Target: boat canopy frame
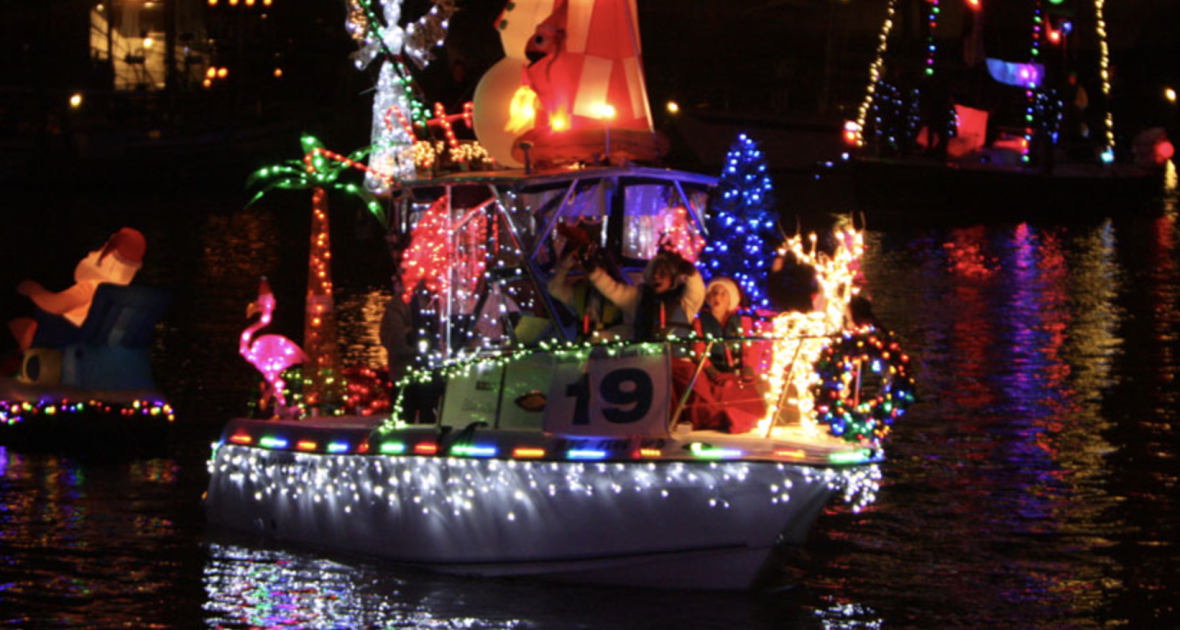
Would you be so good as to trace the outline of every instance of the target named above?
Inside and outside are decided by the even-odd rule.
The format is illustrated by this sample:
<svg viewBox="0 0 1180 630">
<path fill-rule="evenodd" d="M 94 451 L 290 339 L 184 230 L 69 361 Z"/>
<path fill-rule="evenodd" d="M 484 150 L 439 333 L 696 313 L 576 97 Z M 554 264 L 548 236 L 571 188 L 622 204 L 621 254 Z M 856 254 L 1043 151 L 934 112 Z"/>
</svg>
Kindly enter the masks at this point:
<svg viewBox="0 0 1180 630">
<path fill-rule="evenodd" d="M 530 317 L 548 320 L 557 339 L 573 342 L 577 336 L 577 320 L 548 293 L 547 282 L 557 261 L 555 235 L 560 221 L 587 221 L 599 227 L 598 244 L 624 271 L 620 279 L 631 284 L 658 247 L 656 228 L 678 208 L 685 209 L 685 222 L 702 238 L 708 237 L 704 212 L 718 181 L 714 177 L 667 169 L 636 167 L 607 167 L 563 170 L 529 174 L 519 171 L 457 173 L 426 180 L 405 182 L 394 200 L 388 226 L 391 246 L 408 243 L 426 210 L 445 198 L 449 249 L 447 290 L 438 294 L 437 323 L 439 350 L 444 360 L 463 358 L 471 337 L 489 307 L 488 301 L 497 295 L 502 303 L 493 306 L 502 311 L 510 300 L 501 286 L 519 281 L 528 285 L 517 293 L 531 292 Z M 483 253 L 483 278 L 465 282 L 458 275 L 468 269 L 455 253 L 481 244 Z M 517 343 L 530 344 L 513 334 L 505 334 L 506 342 L 475 348 L 475 352 Z M 457 295 L 473 285 L 473 295 Z M 487 227 L 479 234 L 476 222 Z"/>
</svg>

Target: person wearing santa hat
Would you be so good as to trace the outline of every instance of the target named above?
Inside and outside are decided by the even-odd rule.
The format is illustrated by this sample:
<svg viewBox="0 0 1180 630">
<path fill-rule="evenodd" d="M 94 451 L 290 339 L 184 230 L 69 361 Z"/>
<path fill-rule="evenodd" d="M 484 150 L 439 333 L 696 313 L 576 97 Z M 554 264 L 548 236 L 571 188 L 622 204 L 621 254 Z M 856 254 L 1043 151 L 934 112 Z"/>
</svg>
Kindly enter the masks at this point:
<svg viewBox="0 0 1180 630">
<path fill-rule="evenodd" d="M 765 402 L 756 385 L 752 360 L 745 356 L 750 343 L 743 340 L 753 328 L 750 318 L 740 313 L 741 292 L 735 281 L 724 277 L 716 277 L 708 284 L 705 294 L 706 310 L 702 310 L 694 322 L 694 329 L 700 341 L 695 344 L 693 362 L 684 361 L 673 366 L 677 389 L 682 392 L 700 363 L 704 378 L 697 378 L 686 411 L 687 419 L 695 430 L 718 430 L 733 433 L 744 433 L 752 430 L 766 413 Z M 704 339 L 713 339 L 711 344 L 705 343 Z"/>
<path fill-rule="evenodd" d="M 115 232 L 100 249 L 92 251 L 77 264 L 74 274 L 75 284 L 61 292 L 52 292 L 34 280 L 26 280 L 17 285 L 17 292 L 28 297 L 40 311 L 35 318 L 24 317 L 11 320 L 8 325 L 22 353 L 35 346 L 53 347 L 67 344 L 75 338 L 87 316 L 97 287 L 102 283 L 128 285 L 141 267 L 146 245 L 145 237 L 135 228 L 125 227 Z"/>
</svg>

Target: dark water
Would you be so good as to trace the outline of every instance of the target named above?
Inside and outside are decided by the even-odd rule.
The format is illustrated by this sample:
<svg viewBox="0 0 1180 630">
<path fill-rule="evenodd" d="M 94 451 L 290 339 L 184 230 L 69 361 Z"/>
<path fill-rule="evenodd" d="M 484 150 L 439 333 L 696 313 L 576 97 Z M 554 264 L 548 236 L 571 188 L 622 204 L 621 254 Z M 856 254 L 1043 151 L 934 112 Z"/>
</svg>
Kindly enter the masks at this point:
<svg viewBox="0 0 1180 630">
<path fill-rule="evenodd" d="M 137 281 L 175 287 L 176 295 L 156 347 L 157 379 L 177 407 L 177 429 L 163 458 L 107 462 L 0 449 L 0 628 L 622 628 L 892 628 L 1167 629 L 1180 627 L 1180 522 L 1177 385 L 1180 318 L 1180 233 L 1174 199 L 1148 211 L 1111 208 L 1116 218 L 1063 224 L 1007 223 L 974 226 L 870 225 L 865 273 L 878 316 L 895 329 L 915 361 L 921 399 L 892 435 L 879 501 L 860 515 L 834 505 L 822 517 L 803 556 L 786 568 L 799 586 L 773 592 L 722 594 L 658 592 L 443 577 L 206 531 L 200 506 L 210 445 L 226 418 L 242 411 L 255 379 L 235 345 L 260 275 L 269 275 L 279 300 L 275 331 L 299 338 L 311 201 L 299 193 L 283 193 L 262 206 L 239 212 L 246 195 L 234 186 L 189 181 L 176 190 L 121 194 L 75 189 L 9 197 L 4 211 L 0 287 L 29 276 L 63 287 L 77 259 L 124 223 L 138 226 L 148 237 L 147 265 Z M 373 331 L 388 292 L 389 269 L 380 240 L 353 222 L 354 209 L 339 202 L 334 214 L 335 276 L 348 357 L 354 364 L 380 361 Z M 3 294 L 4 315 L 18 306 L 14 293 Z"/>
</svg>

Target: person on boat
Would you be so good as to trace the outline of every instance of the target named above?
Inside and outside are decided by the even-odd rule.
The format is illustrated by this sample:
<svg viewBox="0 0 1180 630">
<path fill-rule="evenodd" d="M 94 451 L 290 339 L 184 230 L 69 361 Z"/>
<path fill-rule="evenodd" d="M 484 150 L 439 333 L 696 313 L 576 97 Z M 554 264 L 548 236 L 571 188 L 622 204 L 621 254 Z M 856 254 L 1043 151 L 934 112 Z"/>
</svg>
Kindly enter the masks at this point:
<svg viewBox="0 0 1180 630">
<path fill-rule="evenodd" d="M 399 276 L 395 274 L 392 283 L 393 288 L 392 295 L 385 308 L 379 330 L 379 338 L 382 345 L 386 350 L 389 369 L 389 381 L 396 384 L 407 372 L 414 362 L 416 353 L 414 338 L 413 315 L 409 305 L 403 298 L 403 286 Z"/>
<path fill-rule="evenodd" d="M 717 277 L 708 284 L 705 298 L 707 309 L 702 311 L 694 321 L 694 329 L 699 339 L 694 345 L 692 359 L 675 361 L 673 365 L 674 388 L 680 401 L 689 382 L 694 390 L 687 401 L 684 414 L 695 430 L 718 430 L 737 434 L 751 431 L 766 414 L 765 400 L 757 387 L 753 361 L 747 358 L 749 344 L 741 340 L 753 329 L 752 319 L 740 312 L 741 292 L 736 282 L 726 277 Z"/>
<path fill-rule="evenodd" d="M 393 282 L 393 294 L 382 319 L 379 337 L 388 354 L 390 381 L 394 388 L 392 395 L 396 399 L 403 377 L 412 372 L 429 369 L 428 355 L 435 350 L 436 339 L 424 333 L 433 327 L 433 317 L 427 312 L 430 308 L 425 297 L 424 281 L 419 281 L 408 302 L 404 298 L 403 283 L 400 277 L 394 277 Z M 431 424 L 435 422 L 438 403 L 442 393 L 443 384 L 437 373 L 432 373 L 429 378 L 415 378 L 405 383 L 404 402 L 409 422 Z"/>
<path fill-rule="evenodd" d="M 75 284 L 59 292 L 50 291 L 34 280 L 25 280 L 16 287 L 18 293 L 29 298 L 37 311 L 33 317 L 21 317 L 9 321 L 9 327 L 22 353 L 33 347 L 61 347 L 75 340 L 88 315 L 93 298 L 99 285 L 105 283 L 128 285 L 142 266 L 146 245 L 145 237 L 135 228 L 125 227 L 112 234 L 102 247 L 91 252 L 77 264 L 74 274 Z"/>
<path fill-rule="evenodd" d="M 646 265 L 642 283 L 637 286 L 626 284 L 614 278 L 591 255 L 582 261 L 590 281 L 597 290 L 621 310 L 625 327 L 630 327 L 632 339 L 641 340 L 658 340 L 673 336 L 686 336 L 704 301 L 705 287 L 701 275 L 694 265 L 678 254 L 669 250 L 662 250 Z"/>
<path fill-rule="evenodd" d="M 592 266 L 606 266 L 597 253 L 591 240 L 585 229 L 579 226 L 571 227 L 559 223 L 558 231 L 566 240 L 553 276 L 546 286 L 551 296 L 570 309 L 578 320 L 578 337 L 582 339 L 603 336 L 603 330 L 619 325 L 622 321 L 622 315 L 618 307 L 607 299 L 589 280 L 586 274 L 571 280 L 569 275 L 574 269 L 586 271 L 583 261 L 593 257 Z"/>
</svg>

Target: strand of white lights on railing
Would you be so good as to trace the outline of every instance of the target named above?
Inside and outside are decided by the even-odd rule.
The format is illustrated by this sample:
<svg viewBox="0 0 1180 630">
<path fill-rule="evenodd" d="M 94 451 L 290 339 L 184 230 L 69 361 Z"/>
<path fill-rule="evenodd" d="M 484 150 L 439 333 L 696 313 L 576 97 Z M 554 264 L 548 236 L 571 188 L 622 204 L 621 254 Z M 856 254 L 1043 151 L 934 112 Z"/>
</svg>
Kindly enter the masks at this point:
<svg viewBox="0 0 1180 630">
<path fill-rule="evenodd" d="M 571 500 L 579 498 L 608 502 L 623 494 L 650 494 L 661 499 L 696 491 L 709 509 L 732 508 L 731 498 L 747 493 L 746 486 L 755 481 L 766 484 L 766 500 L 773 505 L 789 503 L 797 483 L 820 484 L 837 493 L 857 512 L 875 500 L 882 474 L 876 464 L 847 468 L 818 468 L 777 463 L 709 462 L 657 464 L 653 462 L 539 462 L 508 460 L 378 455 L 319 455 L 282 453 L 227 444 L 216 450 L 207 467 L 211 475 L 227 479 L 243 488 L 253 500 L 275 505 L 280 502 L 309 502 L 337 509 L 345 516 L 377 508 L 444 518 L 464 518 L 472 512 L 513 522 L 537 513 L 534 500 Z"/>
<path fill-rule="evenodd" d="M 828 343 L 828 337 L 843 330 L 848 304 L 859 289 L 856 284 L 860 258 L 863 254 L 863 232 L 850 227 L 836 231 L 836 246 L 831 256 L 818 251 L 816 234 L 809 234 L 807 248 L 800 234 L 787 240 L 778 252 L 780 256 L 790 253 L 799 264 L 812 267 L 815 271 L 820 297 L 816 309 L 809 312 L 783 312 L 773 319 L 774 346 L 772 363 L 767 379 L 770 386 L 765 397 L 768 413 L 758 427 L 763 435 L 779 413 L 781 401 L 799 409 L 801 427 L 813 434 L 817 429 L 811 387 L 818 379 L 813 366 Z M 787 400 L 786 394 L 793 384 L 796 397 Z"/>
<path fill-rule="evenodd" d="M 1105 117 L 1105 128 L 1107 145 L 1103 155 L 1103 160 L 1107 162 L 1113 161 L 1114 157 L 1115 141 L 1113 115 L 1109 105 L 1111 95 L 1110 62 L 1110 53 L 1107 38 L 1104 10 L 1105 0 L 1095 0 L 1094 4 L 1095 8 L 1096 29 L 1099 39 L 1100 63 L 1099 67 L 1102 84 L 1102 91 L 1105 98 L 1107 110 Z"/>
<path fill-rule="evenodd" d="M 520 311 L 520 291 L 514 283 L 527 278 L 521 266 L 524 255 L 511 239 L 500 236 L 502 220 L 509 221 L 508 214 L 501 200 L 496 200 L 490 211 L 491 217 L 485 230 L 491 230 L 489 242 L 493 245 L 487 252 L 483 273 L 485 286 L 490 287 L 488 301 L 484 308 L 477 316 L 485 331 L 495 331 L 497 336 L 480 335 L 480 345 L 487 349 L 494 349 L 505 345 L 511 341 L 504 324 L 511 311 Z M 531 304 L 525 306 L 524 311 L 531 311 Z"/>
<path fill-rule="evenodd" d="M 893 26 L 893 21 L 896 11 L 897 0 L 890 0 L 887 10 L 887 17 L 880 32 L 876 52 L 876 56 L 869 69 L 869 82 L 864 100 L 859 107 L 854 129 L 845 129 L 849 133 L 854 134 L 857 147 L 862 147 L 864 143 L 863 132 L 868 113 L 873 104 L 875 92 L 883 70 L 885 54 L 888 48 L 888 38 Z"/>
</svg>

